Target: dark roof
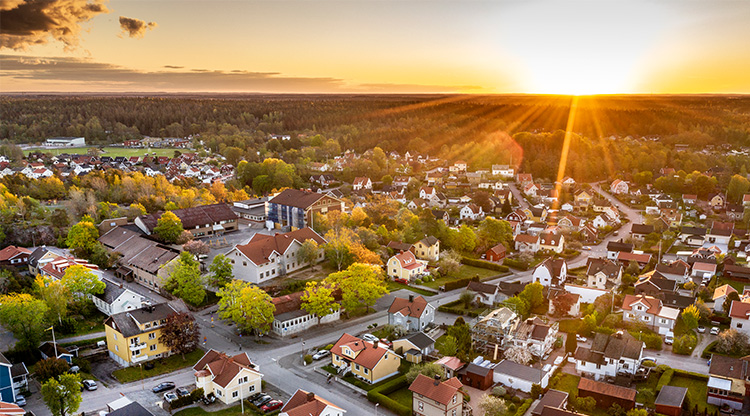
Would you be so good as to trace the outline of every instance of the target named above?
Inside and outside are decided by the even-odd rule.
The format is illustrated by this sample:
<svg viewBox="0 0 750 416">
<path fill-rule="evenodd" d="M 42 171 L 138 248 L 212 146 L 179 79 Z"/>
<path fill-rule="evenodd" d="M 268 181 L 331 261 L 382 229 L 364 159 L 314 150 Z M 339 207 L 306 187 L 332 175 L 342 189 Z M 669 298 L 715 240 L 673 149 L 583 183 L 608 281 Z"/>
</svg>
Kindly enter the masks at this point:
<svg viewBox="0 0 750 416">
<path fill-rule="evenodd" d="M 603 258 L 589 258 L 587 264 L 587 270 L 586 274 L 589 276 L 592 276 L 600 272 L 604 273 L 608 279 L 616 279 L 620 272 L 622 268 L 622 266 L 616 262 Z"/>
<path fill-rule="evenodd" d="M 745 379 L 745 367 L 746 361 L 736 358 L 712 354 L 711 359 L 711 365 L 709 369 L 709 374 L 713 375 L 726 377 L 734 379 Z"/>
<path fill-rule="evenodd" d="M 400 242 L 401 241 L 390 241 L 386 247 L 391 248 L 398 251 L 408 251 L 412 248 L 412 244 Z"/>
<path fill-rule="evenodd" d="M 706 232 L 706 228 L 700 227 L 691 227 L 683 226 L 681 229 L 681 233 L 684 234 L 700 236 L 705 236 Z"/>
<path fill-rule="evenodd" d="M 13 378 L 29 374 L 27 367 L 26 368 L 25 363 L 21 362 L 22 363 L 17 363 L 12 365 L 11 370 L 11 377 L 14 377 Z"/>
<path fill-rule="evenodd" d="M 124 287 L 107 279 L 101 279 L 105 284 L 105 288 L 103 292 L 95 295 L 98 298 L 109 304 L 113 303 L 120 295 L 126 291 Z"/>
<path fill-rule="evenodd" d="M 662 302 L 664 306 L 668 306 L 673 307 L 680 309 L 684 309 L 686 308 L 695 302 L 695 298 L 688 296 L 683 296 L 676 293 L 664 293 Z"/>
<path fill-rule="evenodd" d="M 467 290 L 477 293 L 482 293 L 494 295 L 499 287 L 496 285 L 485 283 L 480 282 L 470 281 L 467 287 Z"/>
<path fill-rule="evenodd" d="M 659 277 L 654 274 L 642 280 L 640 280 L 634 285 L 637 286 L 647 284 L 651 284 L 655 286 L 659 291 L 670 292 L 674 292 L 677 288 L 677 282 L 674 280 L 667 279 Z"/>
<path fill-rule="evenodd" d="M 665 385 L 661 389 L 655 401 L 655 405 L 659 405 L 671 407 L 682 407 L 685 398 L 687 393 L 688 389 L 684 387 L 679 387 L 675 386 Z"/>
<path fill-rule="evenodd" d="M 427 246 L 432 246 L 439 242 L 439 241 L 436 237 L 432 236 L 428 236 L 419 241 L 421 242 Z"/>
<path fill-rule="evenodd" d="M 469 373 L 478 375 L 484 377 L 493 372 L 493 368 L 483 367 L 473 363 L 469 363 L 465 368 L 461 370 L 461 373 Z"/>
<path fill-rule="evenodd" d="M 133 402 L 127 405 L 107 414 L 109 416 L 153 416 L 153 413 L 152 413 L 146 409 L 140 404 L 136 402 Z"/>
<path fill-rule="evenodd" d="M 610 241 L 607 245 L 607 250 L 610 251 L 619 251 L 632 252 L 633 248 L 633 244 L 622 242 L 622 240 L 618 241 Z"/>
<path fill-rule="evenodd" d="M 39 348 L 39 352 L 40 351 L 48 357 L 53 357 L 57 358 L 64 354 L 71 354 L 67 349 L 63 347 L 58 344 L 56 349 L 57 351 L 57 357 L 55 355 L 55 343 L 49 341 L 45 341 Z"/>
<path fill-rule="evenodd" d="M 306 209 L 325 196 L 322 194 L 295 189 L 286 189 L 268 202 L 287 206 L 291 206 Z"/>
<path fill-rule="evenodd" d="M 430 337 L 422 332 L 418 332 L 406 338 L 406 339 L 421 350 L 427 348 L 435 343 L 435 340 Z"/>
<path fill-rule="evenodd" d="M 551 389 L 543 395 L 535 407 L 532 411 L 532 415 L 540 415 L 545 406 L 553 408 L 561 408 L 568 399 L 568 393 L 557 390 Z"/>
<path fill-rule="evenodd" d="M 223 203 L 206 205 L 170 211 L 180 219 L 185 230 L 193 229 L 197 226 L 201 227 L 208 224 L 212 225 L 224 221 L 237 220 L 237 216 L 228 204 Z M 157 222 L 163 213 L 163 210 L 152 214 L 139 217 L 150 232 L 157 226 Z"/>
<path fill-rule="evenodd" d="M 576 351 L 576 359 L 580 359 L 591 362 L 597 362 L 604 357 L 608 358 L 619 359 L 623 357 L 635 359 L 640 358 L 643 342 L 639 341 L 632 337 L 628 332 L 620 334 L 609 335 L 601 333 L 596 333 L 592 341 L 592 345 L 589 352 L 581 351 L 581 359 L 579 355 L 580 346 Z"/>
<path fill-rule="evenodd" d="M 540 416 L 580 416 L 580 414 L 563 409 L 548 406 L 544 406 L 541 411 Z"/>
<path fill-rule="evenodd" d="M 652 225 L 642 224 L 633 224 L 632 226 L 631 233 L 636 234 L 649 234 L 653 232 L 654 232 L 654 228 Z"/>
<path fill-rule="evenodd" d="M 154 274 L 165 264 L 179 256 L 179 252 L 147 238 L 141 233 L 126 227 L 115 227 L 99 238 L 99 240 L 104 246 L 113 251 L 118 252 L 122 255 L 121 261 L 126 264 L 146 271 L 150 273 Z"/>
<path fill-rule="evenodd" d="M 153 327 L 146 330 L 141 330 L 138 324 L 144 324 L 148 322 L 160 321 L 176 311 L 167 303 L 161 303 L 152 306 L 130 311 L 122 312 L 111 316 L 105 321 L 105 325 L 109 326 L 122 334 L 126 338 L 145 332 L 153 331 Z"/>
<path fill-rule="evenodd" d="M 655 270 L 660 273 L 665 274 L 682 275 L 686 275 L 689 270 L 685 263 L 679 261 L 675 261 L 669 265 L 663 264 L 657 264 Z"/>
<path fill-rule="evenodd" d="M 529 381 L 540 385 L 542 377 L 542 370 L 519 364 L 509 360 L 505 359 L 498 364 L 494 369 L 495 373 L 507 374 L 524 381 Z"/>
<path fill-rule="evenodd" d="M 604 354 L 600 352 L 595 352 L 590 349 L 586 347 L 578 346 L 573 357 L 577 360 L 597 364 L 603 364 L 604 360 Z"/>
<path fill-rule="evenodd" d="M 9 360 L 4 355 L 1 351 L 0 354 L 0 363 L 5 364 L 11 364 Z"/>
<path fill-rule="evenodd" d="M 585 378 L 581 378 L 578 386 L 579 394 L 581 390 L 596 393 L 602 395 L 626 400 L 634 402 L 637 392 L 633 389 L 606 383 L 599 382 Z"/>
<path fill-rule="evenodd" d="M 514 296 L 523 291 L 526 285 L 527 284 L 521 283 L 516 283 L 500 282 L 498 285 L 500 292 L 506 295 L 510 296 Z"/>
</svg>

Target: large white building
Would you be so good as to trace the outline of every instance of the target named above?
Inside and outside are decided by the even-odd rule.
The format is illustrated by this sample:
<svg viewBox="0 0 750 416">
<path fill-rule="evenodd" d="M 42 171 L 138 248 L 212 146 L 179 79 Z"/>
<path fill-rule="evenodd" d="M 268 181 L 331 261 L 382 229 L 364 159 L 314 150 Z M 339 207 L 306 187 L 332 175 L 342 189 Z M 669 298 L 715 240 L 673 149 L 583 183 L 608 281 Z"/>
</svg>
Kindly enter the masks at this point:
<svg viewBox="0 0 750 416">
<path fill-rule="evenodd" d="M 48 146 L 73 147 L 81 147 L 86 146 L 85 137 L 55 137 L 53 138 L 48 138 L 45 144 Z"/>
</svg>

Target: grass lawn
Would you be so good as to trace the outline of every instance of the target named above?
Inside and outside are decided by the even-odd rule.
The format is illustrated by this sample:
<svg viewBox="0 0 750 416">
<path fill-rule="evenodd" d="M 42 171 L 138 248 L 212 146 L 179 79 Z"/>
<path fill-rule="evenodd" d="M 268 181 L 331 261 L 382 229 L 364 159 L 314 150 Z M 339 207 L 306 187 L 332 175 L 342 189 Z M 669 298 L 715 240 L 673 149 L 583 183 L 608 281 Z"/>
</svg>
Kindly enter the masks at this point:
<svg viewBox="0 0 750 416">
<path fill-rule="evenodd" d="M 207 411 L 199 407 L 190 408 L 178 411 L 173 415 L 178 416 L 203 416 L 207 415 L 214 416 L 239 416 L 243 414 L 241 411 L 241 407 L 238 403 L 238 405 L 228 408 L 216 411 Z M 262 415 L 264 414 L 256 411 L 246 402 L 244 415 Z M 267 414 L 272 415 L 278 414 L 278 410 L 273 412 Z"/>
<path fill-rule="evenodd" d="M 642 382 L 637 383 L 636 389 L 637 391 L 636 402 L 640 403 L 644 403 L 648 407 L 653 407 L 656 395 L 656 388 L 659 379 L 660 373 L 652 372 L 648 379 Z M 650 392 L 647 391 L 650 389 Z"/>
<path fill-rule="evenodd" d="M 180 369 L 194 365 L 206 352 L 198 348 L 197 350 L 185 355 L 184 362 L 181 355 L 175 355 L 165 358 L 159 359 L 152 361 L 155 365 L 153 369 L 147 370 L 138 366 L 134 366 L 115 370 L 112 375 L 122 383 L 126 383 L 148 378 L 163 374 L 169 373 Z"/>
<path fill-rule="evenodd" d="M 446 283 L 451 281 L 478 276 L 481 281 L 489 277 L 496 276 L 501 273 L 495 271 L 468 265 L 461 265 L 460 269 L 457 272 L 445 277 L 440 277 L 430 282 L 423 283 L 423 286 L 429 287 L 437 290 Z"/>
<path fill-rule="evenodd" d="M 351 373 L 344 377 L 340 377 L 340 379 L 349 383 L 363 390 L 368 391 L 380 386 L 397 378 L 403 375 L 400 373 L 379 382 L 374 384 L 370 384 L 355 377 Z M 331 374 L 336 375 L 338 374 L 337 369 L 330 364 L 327 365 L 320 368 Z"/>
<path fill-rule="evenodd" d="M 475 307 L 477 308 L 469 307 L 468 310 L 460 300 L 457 300 L 441 306 L 439 309 L 444 312 L 452 313 L 460 315 L 478 316 L 485 312 L 488 308 L 483 306 Z"/>
<path fill-rule="evenodd" d="M 136 156 L 143 157 L 147 153 L 151 154 L 156 153 L 157 156 L 164 156 L 173 157 L 175 149 L 183 153 L 192 151 L 188 149 L 156 148 L 145 148 L 137 149 L 117 147 L 104 147 L 104 152 L 100 155 L 114 157 L 120 156 L 129 157 Z M 72 154 L 87 154 L 88 149 L 93 146 L 88 147 L 66 148 L 40 149 L 29 149 L 24 151 L 25 156 L 33 152 L 41 152 L 47 154 L 57 155 L 65 153 Z"/>
<path fill-rule="evenodd" d="M 550 388 L 566 392 L 572 397 L 578 397 L 578 389 L 577 387 L 581 377 L 570 374 L 564 373 L 559 373 L 560 377 L 553 377 L 554 384 L 553 382 Z"/>
<path fill-rule="evenodd" d="M 412 393 L 407 387 L 403 387 L 405 388 L 400 389 L 388 394 L 388 397 L 400 403 L 410 409 L 413 405 Z"/>
<path fill-rule="evenodd" d="M 707 409 L 710 414 L 716 410 L 717 410 L 716 406 L 707 403 L 706 399 L 707 395 L 707 381 L 689 378 L 675 374 L 669 385 L 680 387 L 686 387 L 688 390 L 687 394 L 691 408 L 697 404 L 699 412 L 703 412 Z"/>
<path fill-rule="evenodd" d="M 426 297 L 435 295 L 436 293 L 432 292 L 419 288 L 414 287 L 396 282 L 389 279 L 387 287 L 388 292 L 396 291 L 402 289 L 409 290 L 418 294 Z"/>
</svg>

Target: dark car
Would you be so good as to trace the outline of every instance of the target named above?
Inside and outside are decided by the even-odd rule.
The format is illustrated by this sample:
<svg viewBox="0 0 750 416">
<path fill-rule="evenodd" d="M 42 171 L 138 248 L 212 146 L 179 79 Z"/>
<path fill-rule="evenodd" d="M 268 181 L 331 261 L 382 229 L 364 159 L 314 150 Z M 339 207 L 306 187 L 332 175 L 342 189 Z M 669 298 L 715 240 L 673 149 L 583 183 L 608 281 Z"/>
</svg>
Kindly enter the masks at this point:
<svg viewBox="0 0 750 416">
<path fill-rule="evenodd" d="M 266 394 L 265 393 L 259 392 L 256 393 L 255 393 L 246 399 L 247 401 L 251 403 L 262 396 Z"/>
<path fill-rule="evenodd" d="M 266 394 L 264 394 L 252 402 L 253 406 L 260 407 L 265 404 L 272 400 L 272 397 Z"/>
<path fill-rule="evenodd" d="M 208 395 L 201 398 L 201 400 L 205 405 L 209 405 L 215 402 L 216 400 L 216 398 L 213 393 L 209 393 Z"/>
<path fill-rule="evenodd" d="M 276 410 L 282 407 L 283 406 L 283 402 L 279 400 L 272 400 L 260 407 L 261 408 L 259 409 L 265 413 Z"/>
<path fill-rule="evenodd" d="M 183 397 L 188 396 L 190 395 L 190 391 L 187 389 L 183 387 L 184 388 L 178 388 L 176 391 L 179 397 Z"/>
<path fill-rule="evenodd" d="M 168 390 L 174 389 L 175 387 L 175 383 L 171 382 L 163 382 L 156 386 L 152 389 L 153 393 L 159 393 Z"/>
</svg>

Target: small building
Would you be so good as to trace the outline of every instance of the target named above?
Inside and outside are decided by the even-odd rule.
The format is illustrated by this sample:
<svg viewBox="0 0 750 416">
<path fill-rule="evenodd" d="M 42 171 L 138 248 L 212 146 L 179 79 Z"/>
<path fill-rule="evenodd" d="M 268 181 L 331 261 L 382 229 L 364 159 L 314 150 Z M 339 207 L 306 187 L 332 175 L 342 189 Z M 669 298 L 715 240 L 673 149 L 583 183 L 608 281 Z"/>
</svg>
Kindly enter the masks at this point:
<svg viewBox="0 0 750 416">
<path fill-rule="evenodd" d="M 543 410 L 545 406 L 552 408 L 559 409 L 564 409 L 567 405 L 569 396 L 568 393 L 553 389 L 550 389 L 542 396 L 537 404 L 531 411 L 531 416 L 541 416 Z"/>
<path fill-rule="evenodd" d="M 402 326 L 409 331 L 421 331 L 429 324 L 433 322 L 435 313 L 435 308 L 427 302 L 425 298 L 420 296 L 409 295 L 408 299 L 396 297 L 389 308 L 388 313 L 388 324 Z"/>
<path fill-rule="evenodd" d="M 589 258 L 587 262 L 587 268 L 586 273 L 588 286 L 606 290 L 619 287 L 621 282 L 623 268 L 621 264 L 611 260 L 603 258 Z"/>
<path fill-rule="evenodd" d="M 731 328 L 750 336 L 750 303 L 734 300 L 731 304 L 728 314 L 731 319 Z"/>
<path fill-rule="evenodd" d="M 598 408 L 605 409 L 609 409 L 613 404 L 617 404 L 625 410 L 632 410 L 635 406 L 635 398 L 637 393 L 635 389 L 628 388 L 612 384 L 600 382 L 584 378 L 581 378 L 578 385 L 578 397 L 593 397 L 596 401 Z"/>
<path fill-rule="evenodd" d="M 228 204 L 222 203 L 180 209 L 170 211 L 174 214 L 181 220 L 184 230 L 188 231 L 195 237 L 220 235 L 226 232 L 236 231 L 238 228 L 238 217 Z M 164 212 L 160 211 L 152 214 L 144 215 L 140 216 L 135 219 L 135 225 L 145 233 L 149 235 L 153 233 L 159 219 Z"/>
<path fill-rule="evenodd" d="M 546 259 L 541 263 L 535 267 L 532 276 L 533 281 L 541 284 L 546 287 L 555 287 L 563 285 L 565 283 L 567 276 L 567 262 L 563 259 L 556 259 L 551 257 Z"/>
<path fill-rule="evenodd" d="M 712 354 L 710 362 L 707 397 L 707 403 L 720 407 L 726 405 L 736 410 L 742 410 L 746 392 L 746 381 L 748 376 L 747 361 L 736 358 Z"/>
<path fill-rule="evenodd" d="M 426 260 L 418 260 L 412 251 L 405 251 L 391 257 L 387 263 L 387 275 L 395 280 L 406 282 L 410 282 L 417 279 L 425 273 L 427 265 Z"/>
<path fill-rule="evenodd" d="M 713 296 L 714 307 L 714 311 L 719 312 L 724 312 L 723 305 L 726 299 L 726 296 L 733 292 L 736 293 L 738 292 L 729 284 L 725 284 L 715 289 Z"/>
<path fill-rule="evenodd" d="M 153 416 L 153 413 L 152 413 L 141 405 L 139 402 L 131 402 L 109 412 L 106 416 Z"/>
<path fill-rule="evenodd" d="M 258 392 L 262 392 L 262 376 L 258 366 L 251 361 L 247 353 L 240 353 L 230 357 L 224 353 L 211 349 L 193 366 L 196 388 L 203 389 L 204 396 L 212 394 L 221 402 L 228 405 L 245 399 Z"/>
<path fill-rule="evenodd" d="M 29 372 L 27 368 L 23 362 L 19 362 L 21 363 L 12 364 L 11 369 L 12 384 L 16 397 L 23 391 L 28 390 L 28 376 Z M 0 411 L 0 416 L 2 413 Z"/>
<path fill-rule="evenodd" d="M 28 264 L 28 259 L 32 251 L 23 247 L 19 247 L 11 245 L 0 250 L 0 265 L 5 266 L 24 266 Z"/>
<path fill-rule="evenodd" d="M 679 314 L 679 309 L 663 306 L 663 300 L 645 295 L 626 295 L 623 300 L 622 308 L 623 310 L 623 321 L 630 322 L 641 322 L 662 335 L 666 334 L 673 331 L 676 320 Z"/>
<path fill-rule="evenodd" d="M 531 391 L 533 384 L 539 384 L 543 389 L 547 387 L 549 381 L 550 373 L 544 373 L 542 369 L 530 367 L 525 365 L 519 364 L 509 360 L 504 359 L 494 367 L 494 382 L 502 384 L 502 385 L 528 393 Z"/>
<path fill-rule="evenodd" d="M 340 318 L 340 308 L 325 316 L 321 317 L 311 314 L 302 308 L 302 297 L 305 292 L 302 291 L 280 296 L 272 298 L 272 302 L 276 308 L 274 312 L 274 320 L 272 324 L 272 331 L 276 334 L 283 337 L 293 335 L 318 325 L 338 321 Z M 333 293 L 336 298 L 337 293 Z"/>
<path fill-rule="evenodd" d="M 281 409 L 279 416 L 343 416 L 347 411 L 332 403 L 320 397 L 313 393 L 298 389 Z"/>
<path fill-rule="evenodd" d="M 72 359 L 78 356 L 78 349 L 76 348 L 72 349 L 72 351 L 53 342 L 47 341 L 40 345 L 39 350 L 43 359 L 56 358 L 64 360 L 72 365 Z"/>
<path fill-rule="evenodd" d="M 344 373 L 351 372 L 354 376 L 371 384 L 375 383 L 397 374 L 403 357 L 378 342 L 365 341 L 344 332 L 331 349 L 332 365 Z"/>
<path fill-rule="evenodd" d="M 312 225 L 313 217 L 314 214 L 325 214 L 330 211 L 344 211 L 344 201 L 329 194 L 320 194 L 316 192 L 294 189 L 286 189 L 271 199 L 266 205 L 266 226 L 269 228 L 274 228 L 290 227 L 293 229 L 303 228 Z"/>
<path fill-rule="evenodd" d="M 661 388 L 655 402 L 656 412 L 663 415 L 670 416 L 682 416 L 684 408 L 686 405 L 686 398 L 688 389 L 684 387 L 679 387 L 666 385 Z"/>
<path fill-rule="evenodd" d="M 485 256 L 486 260 L 502 264 L 503 261 L 506 256 L 506 247 L 501 243 L 489 249 L 485 252 Z"/>
<path fill-rule="evenodd" d="M 415 415 L 422 416 L 459 416 L 463 414 L 463 396 L 459 391 L 464 385 L 455 377 L 442 382 L 438 379 L 433 379 L 420 373 L 408 388 L 412 393 L 412 411 Z"/>
<path fill-rule="evenodd" d="M 82 147 L 86 145 L 85 137 L 55 137 L 51 138 L 48 138 L 45 143 L 46 146 L 65 147 Z"/>
<path fill-rule="evenodd" d="M 456 357 L 449 356 L 445 356 L 434 362 L 443 367 L 445 371 L 445 378 L 448 379 L 453 377 L 457 375 L 458 371 L 466 364 Z"/>
<path fill-rule="evenodd" d="M 140 308 L 144 303 L 150 300 L 144 297 L 139 294 L 128 289 L 121 283 L 116 283 L 106 278 L 101 280 L 106 284 L 103 293 L 90 296 L 97 309 L 108 316 L 119 313 Z"/>
<path fill-rule="evenodd" d="M 392 349 L 397 353 L 403 355 L 408 362 L 414 363 L 418 363 L 422 362 L 423 358 L 431 353 L 434 349 L 435 340 L 430 337 L 423 332 L 420 331 L 401 339 L 393 341 Z"/>
<path fill-rule="evenodd" d="M 463 384 L 481 390 L 486 390 L 494 384 L 494 373 L 492 368 L 478 365 L 474 363 L 470 363 L 459 371 L 459 377 Z"/>
<path fill-rule="evenodd" d="M 494 285 L 480 282 L 470 281 L 467 287 L 467 291 L 474 293 L 474 302 L 485 305 L 490 306 L 494 306 L 498 301 L 497 297 L 499 289 L 498 285 Z"/>
</svg>

